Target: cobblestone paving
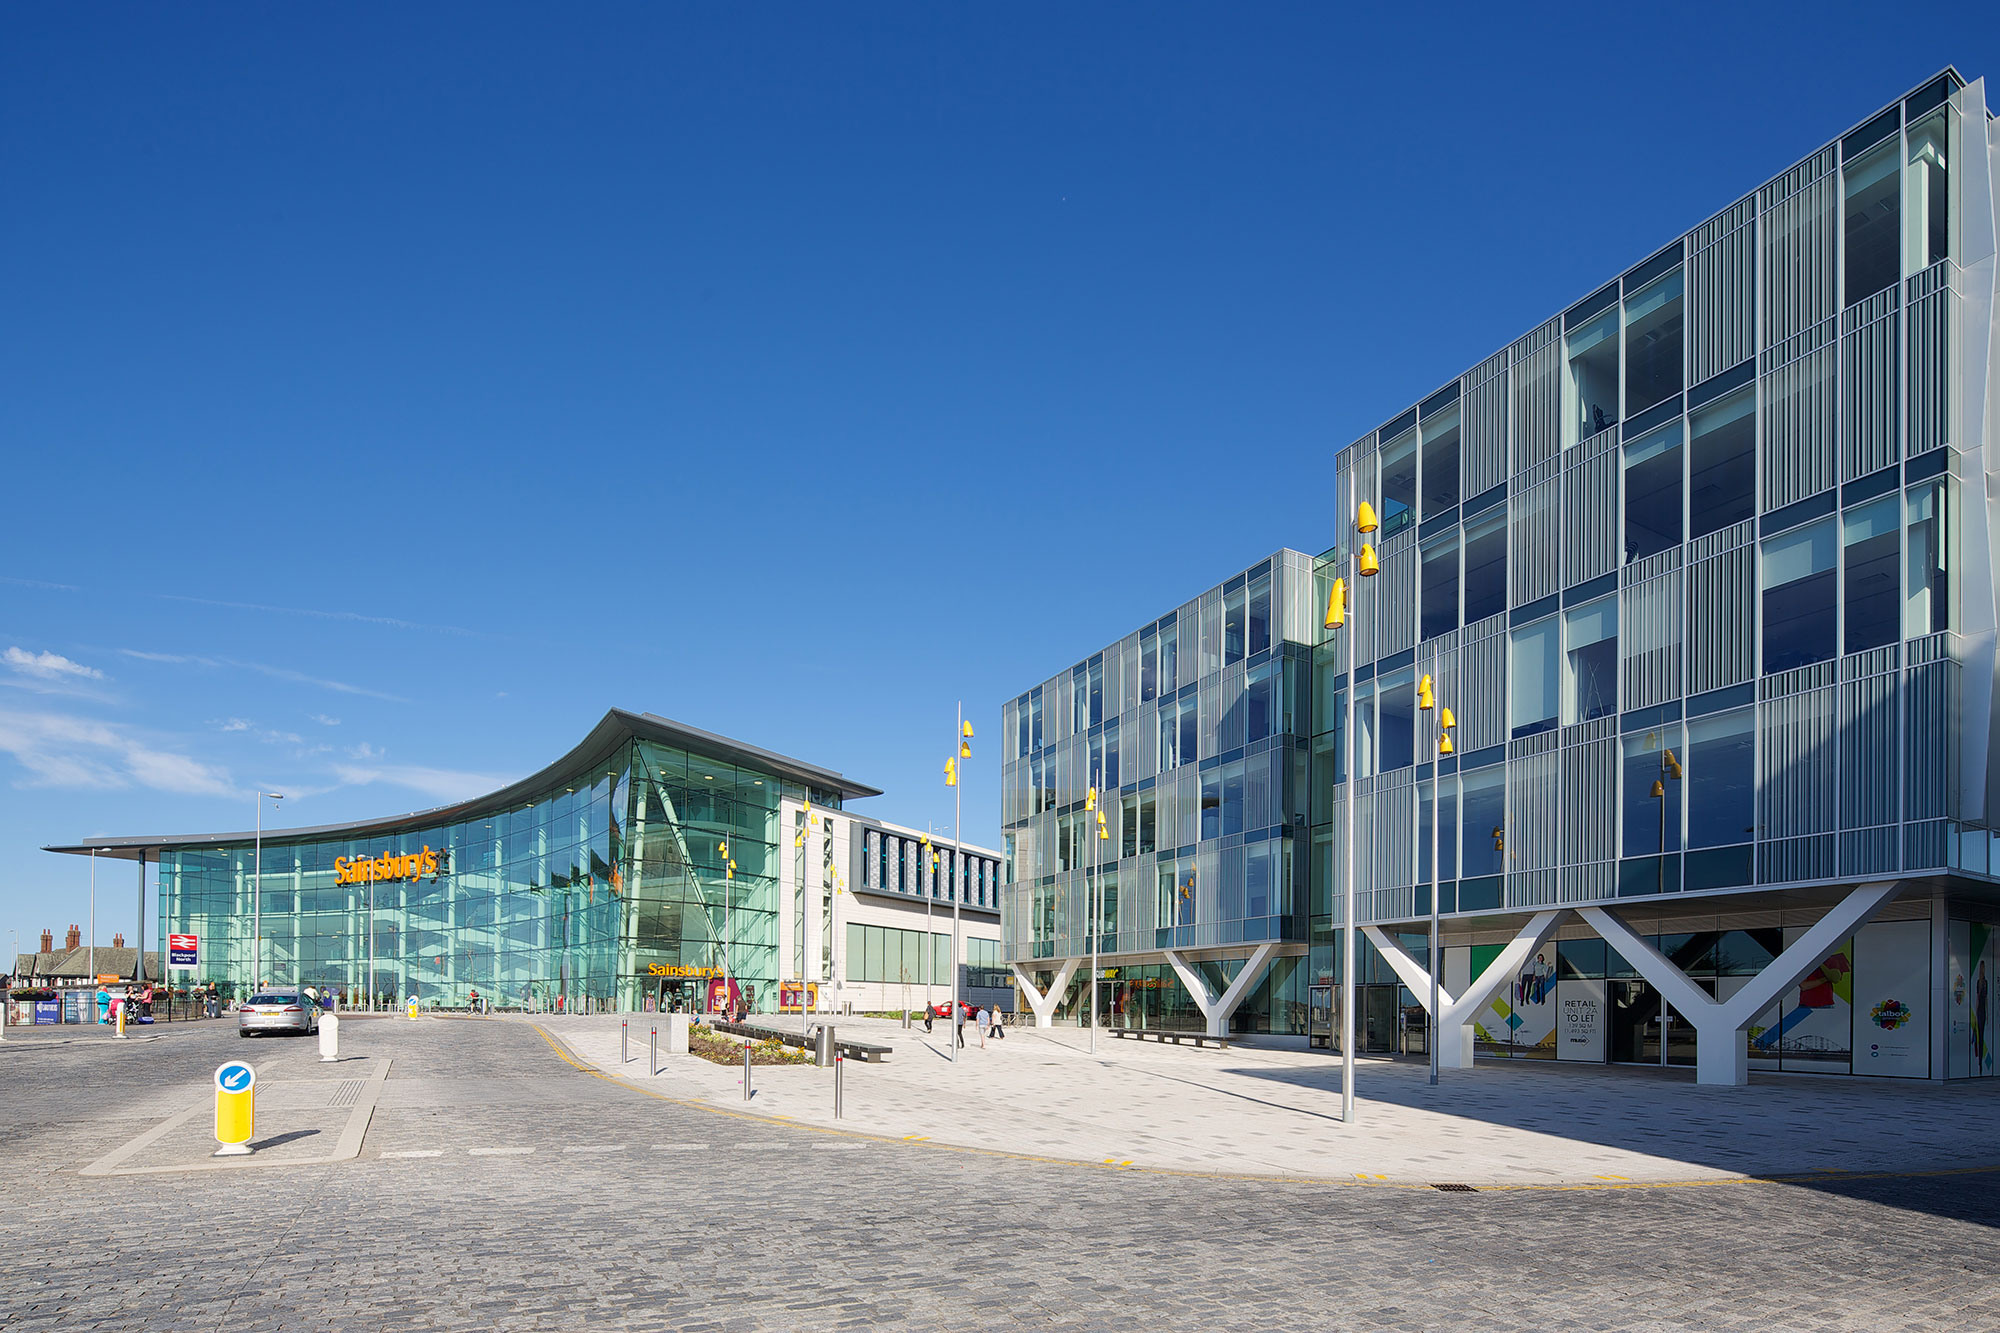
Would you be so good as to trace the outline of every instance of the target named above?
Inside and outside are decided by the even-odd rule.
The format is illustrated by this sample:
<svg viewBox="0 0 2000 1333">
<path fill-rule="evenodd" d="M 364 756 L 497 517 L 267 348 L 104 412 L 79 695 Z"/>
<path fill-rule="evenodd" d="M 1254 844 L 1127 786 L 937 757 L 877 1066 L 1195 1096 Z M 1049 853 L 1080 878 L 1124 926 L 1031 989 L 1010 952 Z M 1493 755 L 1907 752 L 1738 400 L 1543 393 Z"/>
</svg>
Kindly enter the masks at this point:
<svg viewBox="0 0 2000 1333">
<path fill-rule="evenodd" d="M 136 1045 L 93 1041 L 0 1051 L 10 1113 L 0 1131 L 0 1325 L 10 1329 L 770 1329 L 1966 1329 L 2000 1326 L 2000 1174 L 1980 1173 L 1651 1189 L 1435 1191 L 1179 1177 L 1014 1160 L 918 1144 L 869 1142 L 661 1101 L 569 1067 L 526 1024 L 375 1019 L 345 1025 L 343 1065 L 319 1065 L 309 1042 L 238 1042 L 228 1028 L 191 1026 Z M 395 1061 L 359 1161 L 223 1173 L 82 1179 L 76 1169 L 204 1096 L 214 1065 L 240 1053 L 269 1081 L 350 1077 L 377 1054 Z M 282 1109 L 260 1110 L 259 1137 L 286 1133 Z"/>
</svg>

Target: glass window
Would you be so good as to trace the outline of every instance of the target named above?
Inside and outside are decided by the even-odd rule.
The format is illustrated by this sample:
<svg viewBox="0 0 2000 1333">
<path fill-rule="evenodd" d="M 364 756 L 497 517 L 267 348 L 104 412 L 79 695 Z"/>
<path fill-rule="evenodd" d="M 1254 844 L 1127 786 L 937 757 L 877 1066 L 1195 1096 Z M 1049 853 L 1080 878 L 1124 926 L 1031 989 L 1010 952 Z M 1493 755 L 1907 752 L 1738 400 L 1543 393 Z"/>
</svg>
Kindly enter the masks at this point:
<svg viewBox="0 0 2000 1333">
<path fill-rule="evenodd" d="M 1464 527 L 1464 624 L 1470 624 L 1507 610 L 1507 553 L 1506 510 L 1503 505 L 1493 513 Z"/>
<path fill-rule="evenodd" d="M 1683 274 L 1678 268 L 1625 298 L 1626 363 L 1625 368 L 1625 415 L 1629 418 L 1677 394 L 1682 389 Z"/>
<path fill-rule="evenodd" d="M 1698 538 L 1754 516 L 1755 509 L 1755 387 L 1747 386 L 1690 414 L 1690 477 L 1689 488 L 1690 538 Z"/>
<path fill-rule="evenodd" d="M 1238 586 L 1232 591 L 1224 591 L 1224 656 L 1223 661 L 1225 665 L 1241 662 L 1245 658 L 1246 628 L 1246 594 L 1243 586 Z"/>
<path fill-rule="evenodd" d="M 1629 564 L 1680 544 L 1682 528 L 1682 439 L 1684 423 L 1678 420 L 1624 444 L 1625 561 Z"/>
<path fill-rule="evenodd" d="M 1843 652 L 1852 653 L 1893 643 L 1899 636 L 1900 497 L 1892 494 L 1847 511 L 1843 516 Z"/>
<path fill-rule="evenodd" d="M 1458 628 L 1459 598 L 1459 544 L 1454 532 L 1426 545 L 1421 552 L 1421 585 L 1420 634 L 1424 640 Z"/>
<path fill-rule="evenodd" d="M 1375 708 L 1375 681 L 1363 681 L 1355 689 L 1354 718 L 1355 731 L 1353 760 L 1356 776 L 1364 778 L 1372 776 L 1376 773 L 1377 735 Z"/>
<path fill-rule="evenodd" d="M 1382 679 L 1378 684 L 1377 694 L 1379 715 L 1376 745 L 1380 772 L 1387 772 L 1414 764 L 1415 684 L 1413 669 L 1405 669 Z"/>
<path fill-rule="evenodd" d="M 1198 725 L 1198 700 L 1192 696 L 1179 700 L 1179 731 L 1178 746 L 1179 762 L 1184 765 L 1196 762 L 1198 755 L 1197 729 Z"/>
<path fill-rule="evenodd" d="M 1378 516 L 1379 532 L 1378 541 L 1399 530 L 1413 520 L 1415 512 L 1417 477 L 1417 431 L 1411 429 L 1383 446 L 1380 452 L 1380 489 L 1382 501 Z"/>
<path fill-rule="evenodd" d="M 1681 727 L 1678 723 L 1622 737 L 1623 838 L 1622 855 L 1629 857 L 1657 855 L 1682 848 L 1682 808 L 1685 772 L 1681 762 Z"/>
<path fill-rule="evenodd" d="M 1457 783 L 1452 777 L 1444 776 L 1439 781 L 1440 796 L 1437 806 L 1437 839 L 1441 868 L 1437 878 L 1441 881 L 1455 880 L 1459 835 L 1457 824 Z M 1432 803 L 1429 782 L 1424 782 L 1418 787 L 1417 874 L 1419 884 L 1431 881 Z"/>
<path fill-rule="evenodd" d="M 1619 310 L 1615 305 L 1601 315 L 1568 332 L 1565 343 L 1567 348 L 1565 445 L 1571 445 L 1617 423 L 1619 395 Z"/>
<path fill-rule="evenodd" d="M 1586 721 L 1616 712 L 1618 648 L 1617 631 L 1617 599 L 1614 594 L 1568 610 L 1563 616 L 1565 644 L 1563 683 L 1563 718 L 1566 724 Z"/>
<path fill-rule="evenodd" d="M 1139 672 L 1140 702 L 1150 701 L 1158 695 L 1158 636 L 1150 629 L 1141 634 Z"/>
<path fill-rule="evenodd" d="M 1750 842 L 1754 834 L 1754 709 L 1745 709 L 1692 720 L 1687 723 L 1686 788 L 1688 845 L 1693 848 Z"/>
<path fill-rule="evenodd" d="M 1849 163 L 1844 170 L 1845 210 L 1845 303 L 1849 306 L 1896 282 L 1900 276 L 1899 141 L 1893 137 Z"/>
<path fill-rule="evenodd" d="M 1941 109 L 1908 131 L 1908 168 L 1904 177 L 1905 198 L 1909 214 L 1907 272 L 1914 273 L 1951 255 L 1947 136 L 1949 130 L 1948 111 Z"/>
<path fill-rule="evenodd" d="M 1559 622 L 1553 616 L 1513 630 L 1510 657 L 1510 721 L 1513 735 L 1519 737 L 1545 730 L 1555 725 L 1558 714 Z"/>
<path fill-rule="evenodd" d="M 1282 662 L 1270 659 L 1249 671 L 1244 697 L 1245 717 L 1245 744 L 1254 743 L 1275 733 L 1278 686 L 1282 678 Z"/>
<path fill-rule="evenodd" d="M 1461 775 L 1459 782 L 1463 812 L 1461 851 L 1464 877 L 1499 875 L 1504 869 L 1505 766 L 1494 766 Z"/>
<path fill-rule="evenodd" d="M 1248 634 L 1247 653 L 1253 656 L 1268 649 L 1270 645 L 1271 598 L 1271 575 L 1267 571 L 1252 579 L 1249 586 L 1248 603 Z"/>
<path fill-rule="evenodd" d="M 1762 575 L 1764 627 L 1762 671 L 1768 675 L 1835 657 L 1837 617 L 1834 520 L 1828 518 L 1763 542 Z"/>
<path fill-rule="evenodd" d="M 1908 493 L 1906 503 L 1909 538 L 1906 557 L 1904 637 L 1917 637 L 1954 628 L 1952 581 L 1955 558 L 1952 549 L 1954 536 L 1950 522 L 1952 497 L 1947 482 L 1939 481 Z"/>
<path fill-rule="evenodd" d="M 1422 515 L 1425 522 L 1446 513 L 1459 504 L 1461 499 L 1460 454 L 1460 412 L 1457 405 L 1422 422 Z"/>
</svg>

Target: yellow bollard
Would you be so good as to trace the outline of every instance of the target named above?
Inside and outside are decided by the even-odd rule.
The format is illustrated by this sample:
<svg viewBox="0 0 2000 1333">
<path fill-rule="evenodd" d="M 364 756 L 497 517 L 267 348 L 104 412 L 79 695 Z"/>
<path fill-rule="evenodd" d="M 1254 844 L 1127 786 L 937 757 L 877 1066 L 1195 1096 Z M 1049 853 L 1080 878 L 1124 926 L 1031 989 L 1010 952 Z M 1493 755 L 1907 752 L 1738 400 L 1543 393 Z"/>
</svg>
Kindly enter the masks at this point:
<svg viewBox="0 0 2000 1333">
<path fill-rule="evenodd" d="M 116 1027 L 115 1038 L 120 1039 L 126 1039 L 127 1035 L 125 1031 L 126 1019 L 126 1005 L 129 1001 L 115 1006 L 115 1015 Z"/>
<path fill-rule="evenodd" d="M 215 1137 L 222 1146 L 212 1155 L 219 1156 L 249 1155 L 253 1150 L 248 1144 L 254 1133 L 254 1069 L 245 1062 L 232 1060 L 219 1066 L 215 1074 L 216 1095 L 215 1108 Z"/>
<path fill-rule="evenodd" d="M 413 996 L 408 999 L 406 1009 L 408 1018 L 413 1021 L 417 1019 L 418 1015 L 418 1000 Z"/>
</svg>

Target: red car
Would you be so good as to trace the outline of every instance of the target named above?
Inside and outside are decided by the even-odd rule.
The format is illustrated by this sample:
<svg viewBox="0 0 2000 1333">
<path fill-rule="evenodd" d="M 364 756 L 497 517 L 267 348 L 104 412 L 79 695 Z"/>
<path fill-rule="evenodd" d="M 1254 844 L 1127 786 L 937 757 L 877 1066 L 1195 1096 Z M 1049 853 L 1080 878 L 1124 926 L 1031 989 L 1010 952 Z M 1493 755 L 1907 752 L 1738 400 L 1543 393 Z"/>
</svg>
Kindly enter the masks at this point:
<svg viewBox="0 0 2000 1333">
<path fill-rule="evenodd" d="M 925 1031 L 931 1031 L 933 1021 L 946 1019 L 951 1010 L 951 1003 L 947 1001 L 939 1004 L 926 1005 Z M 962 1001 L 959 1004 L 962 1021 L 968 1023 L 974 1021 L 978 1007 Z"/>
</svg>

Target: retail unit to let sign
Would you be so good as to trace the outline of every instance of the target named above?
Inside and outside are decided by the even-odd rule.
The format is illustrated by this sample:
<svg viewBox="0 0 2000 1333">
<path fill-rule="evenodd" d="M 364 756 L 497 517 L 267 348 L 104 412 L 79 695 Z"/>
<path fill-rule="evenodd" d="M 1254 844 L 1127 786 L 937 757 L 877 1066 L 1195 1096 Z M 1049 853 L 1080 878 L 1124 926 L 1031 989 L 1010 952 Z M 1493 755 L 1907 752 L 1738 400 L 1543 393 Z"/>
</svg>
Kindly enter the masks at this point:
<svg viewBox="0 0 2000 1333">
<path fill-rule="evenodd" d="M 248 1143 L 254 1133 L 254 1069 L 243 1061 L 231 1060 L 219 1066 L 215 1074 L 215 1137 L 220 1145 L 214 1156 L 245 1155 L 253 1152 Z"/>
<path fill-rule="evenodd" d="M 174 968 L 193 968 L 198 966 L 199 958 L 199 937 L 193 934 L 171 934 L 168 938 L 168 966 Z"/>
</svg>

